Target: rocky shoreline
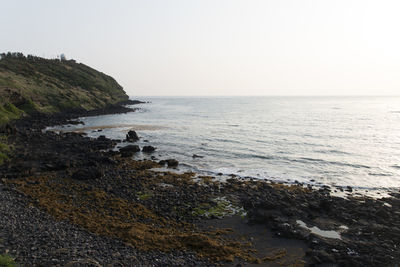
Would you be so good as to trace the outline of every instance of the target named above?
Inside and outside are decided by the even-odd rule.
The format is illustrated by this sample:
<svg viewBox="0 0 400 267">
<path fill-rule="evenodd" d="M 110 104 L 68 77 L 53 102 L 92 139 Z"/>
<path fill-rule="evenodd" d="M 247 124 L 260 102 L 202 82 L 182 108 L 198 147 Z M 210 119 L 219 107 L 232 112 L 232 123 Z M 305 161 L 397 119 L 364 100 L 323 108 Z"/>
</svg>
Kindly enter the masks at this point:
<svg viewBox="0 0 400 267">
<path fill-rule="evenodd" d="M 341 198 L 330 195 L 330 188 L 312 189 L 299 185 L 290 186 L 266 181 L 240 179 L 233 177 L 225 182 L 219 182 L 215 177 L 201 176 L 194 173 L 177 174 L 172 170 L 179 163 L 170 159 L 164 159 L 160 162 L 134 160 L 134 155 L 144 149 L 150 156 L 153 150 L 151 145 L 141 149 L 132 144 L 132 149 L 112 150 L 119 141 L 109 139 L 104 136 L 94 139 L 79 133 L 58 133 L 42 131 L 47 126 L 65 124 L 78 117 L 134 111 L 119 104 L 106 109 L 89 112 L 77 110 L 54 116 L 33 115 L 2 128 L 2 133 L 13 147 L 13 151 L 8 162 L 0 166 L 0 254 L 6 253 L 15 258 L 16 262 L 24 266 L 176 266 L 250 265 L 255 264 L 261 266 L 316 266 L 326 264 L 334 264 L 338 266 L 396 266 L 400 260 L 400 194 L 392 194 L 390 198 L 374 199 L 364 196 Z M 128 135 L 128 141 L 135 142 L 133 133 Z M 167 164 L 170 169 L 159 171 L 163 164 Z"/>
</svg>

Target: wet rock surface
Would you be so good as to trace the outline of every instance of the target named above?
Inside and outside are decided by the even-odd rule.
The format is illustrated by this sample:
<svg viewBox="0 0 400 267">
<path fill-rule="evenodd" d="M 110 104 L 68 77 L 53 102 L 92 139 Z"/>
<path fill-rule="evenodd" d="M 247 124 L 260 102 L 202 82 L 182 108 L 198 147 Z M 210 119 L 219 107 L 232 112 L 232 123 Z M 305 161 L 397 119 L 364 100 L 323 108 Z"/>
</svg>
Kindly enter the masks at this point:
<svg viewBox="0 0 400 267">
<path fill-rule="evenodd" d="M 305 188 L 294 186 L 287 188 L 279 184 L 270 184 L 254 182 L 249 182 L 250 186 L 248 191 L 242 193 L 241 199 L 248 214 L 250 222 L 266 225 L 272 229 L 279 236 L 304 240 L 309 247 L 307 254 L 310 258 L 309 262 L 314 264 L 327 263 L 336 263 L 342 266 L 393 266 L 400 258 L 400 251 L 398 247 L 400 243 L 399 219 L 400 209 L 400 201 L 399 194 L 394 194 L 391 198 L 374 199 L 367 197 L 354 197 L 344 198 L 331 196 L 328 190 L 309 190 Z M 299 225 L 299 219 L 311 228 L 313 227 L 319 231 L 310 231 Z M 324 236 L 325 231 L 330 234 L 333 230 L 341 239 Z"/>
<path fill-rule="evenodd" d="M 136 132 L 132 130 L 130 130 L 126 135 L 126 141 L 129 142 L 135 142 L 139 140 L 139 138 Z"/>
<path fill-rule="evenodd" d="M 120 148 L 119 151 L 120 152 L 122 157 L 132 157 L 136 152 L 140 152 L 140 147 L 137 145 L 127 145 L 127 146 Z"/>
<path fill-rule="evenodd" d="M 147 153 L 151 153 L 155 151 L 156 149 L 155 147 L 151 146 L 144 146 L 142 149 L 143 152 Z"/>
<path fill-rule="evenodd" d="M 176 167 L 180 164 L 179 163 L 177 160 L 173 159 L 165 159 L 167 160 L 163 160 L 159 161 L 159 164 L 162 165 L 167 165 L 169 167 Z"/>
</svg>

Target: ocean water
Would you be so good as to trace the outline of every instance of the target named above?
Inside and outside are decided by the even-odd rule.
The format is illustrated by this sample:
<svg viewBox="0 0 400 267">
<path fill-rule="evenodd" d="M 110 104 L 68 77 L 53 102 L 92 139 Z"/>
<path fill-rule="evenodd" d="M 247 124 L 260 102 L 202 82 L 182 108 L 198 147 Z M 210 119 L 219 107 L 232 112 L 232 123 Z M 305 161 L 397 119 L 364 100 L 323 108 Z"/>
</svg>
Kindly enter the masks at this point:
<svg viewBox="0 0 400 267">
<path fill-rule="evenodd" d="M 158 147 L 154 154 L 158 159 L 175 158 L 181 163 L 180 168 L 210 174 L 236 174 L 240 176 L 288 182 L 296 181 L 305 183 L 355 187 L 369 190 L 386 189 L 399 191 L 400 185 L 400 97 L 202 97 L 185 98 L 159 97 L 143 97 L 139 99 L 152 102 L 134 106 L 141 109 L 133 113 L 83 118 L 85 125 L 64 127 L 64 131 L 83 127 L 90 136 L 105 135 L 112 138 L 123 139 L 128 129 L 134 128 L 141 138 L 139 145 L 152 145 Z M 109 126 L 100 132 L 92 131 L 103 126 Z M 149 157 L 140 152 L 138 158 Z M 202 156 L 193 158 L 194 154 Z"/>
</svg>

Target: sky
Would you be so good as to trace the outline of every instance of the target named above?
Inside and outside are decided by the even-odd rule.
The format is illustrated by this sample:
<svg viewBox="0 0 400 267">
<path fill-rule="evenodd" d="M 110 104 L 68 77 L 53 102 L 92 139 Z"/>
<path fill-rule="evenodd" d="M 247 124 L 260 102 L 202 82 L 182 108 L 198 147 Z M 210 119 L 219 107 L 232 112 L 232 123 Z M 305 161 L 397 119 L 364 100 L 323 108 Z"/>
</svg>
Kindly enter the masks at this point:
<svg viewBox="0 0 400 267">
<path fill-rule="evenodd" d="M 51 58 L 64 53 L 68 59 L 74 59 L 112 76 L 122 85 L 129 95 L 137 96 L 257 95 L 400 95 L 400 1 L 376 0 L 150 0 L 116 0 L 112 1 L 100 0 L 0 0 L 0 52 L 20 52 Z"/>
</svg>

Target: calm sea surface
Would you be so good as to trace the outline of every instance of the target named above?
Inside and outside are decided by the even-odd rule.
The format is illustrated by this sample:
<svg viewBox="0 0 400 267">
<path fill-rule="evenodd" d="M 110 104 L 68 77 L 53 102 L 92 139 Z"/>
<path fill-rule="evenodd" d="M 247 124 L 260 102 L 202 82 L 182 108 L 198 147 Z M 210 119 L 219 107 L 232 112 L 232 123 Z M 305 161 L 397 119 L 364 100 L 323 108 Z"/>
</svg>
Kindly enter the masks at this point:
<svg viewBox="0 0 400 267">
<path fill-rule="evenodd" d="M 122 139 L 128 129 L 134 128 L 142 138 L 138 145 L 150 144 L 157 147 L 155 155 L 158 159 L 177 158 L 182 164 L 180 168 L 209 173 L 220 173 L 291 182 L 297 181 L 315 184 L 321 183 L 329 185 L 350 186 L 371 190 L 378 189 L 395 189 L 400 187 L 400 97 L 244 97 L 192 98 L 144 98 L 140 99 L 152 103 L 137 105 L 141 110 L 134 113 L 84 118 L 85 125 L 80 127 L 116 126 L 99 132 L 87 131 L 90 136 L 104 135 L 114 138 Z M 204 158 L 193 158 L 193 153 Z M 146 157 L 144 154 L 136 157 Z"/>
</svg>

